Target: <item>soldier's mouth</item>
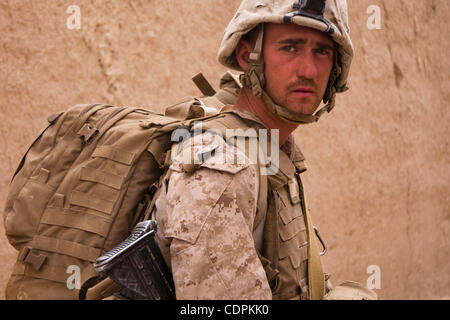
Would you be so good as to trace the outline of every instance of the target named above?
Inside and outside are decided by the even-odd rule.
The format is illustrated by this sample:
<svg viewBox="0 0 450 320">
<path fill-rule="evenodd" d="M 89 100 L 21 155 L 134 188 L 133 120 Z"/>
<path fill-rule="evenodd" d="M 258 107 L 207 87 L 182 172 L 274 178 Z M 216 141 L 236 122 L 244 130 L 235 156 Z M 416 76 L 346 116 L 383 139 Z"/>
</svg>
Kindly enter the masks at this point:
<svg viewBox="0 0 450 320">
<path fill-rule="evenodd" d="M 293 89 L 293 93 L 297 96 L 304 98 L 312 97 L 314 95 L 315 91 L 311 88 L 298 88 L 294 90 Z"/>
</svg>

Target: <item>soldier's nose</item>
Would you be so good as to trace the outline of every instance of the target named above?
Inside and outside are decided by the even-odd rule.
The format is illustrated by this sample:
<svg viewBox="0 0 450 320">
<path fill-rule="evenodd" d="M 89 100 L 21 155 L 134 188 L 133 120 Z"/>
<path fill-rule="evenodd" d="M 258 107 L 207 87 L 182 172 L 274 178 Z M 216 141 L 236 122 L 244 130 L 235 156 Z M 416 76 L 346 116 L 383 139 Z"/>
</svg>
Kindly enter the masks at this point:
<svg viewBox="0 0 450 320">
<path fill-rule="evenodd" d="M 314 79 L 317 75 L 317 67 L 311 53 L 305 53 L 305 54 L 298 58 L 297 64 L 296 69 L 297 67 L 297 77 L 300 78 Z"/>
</svg>

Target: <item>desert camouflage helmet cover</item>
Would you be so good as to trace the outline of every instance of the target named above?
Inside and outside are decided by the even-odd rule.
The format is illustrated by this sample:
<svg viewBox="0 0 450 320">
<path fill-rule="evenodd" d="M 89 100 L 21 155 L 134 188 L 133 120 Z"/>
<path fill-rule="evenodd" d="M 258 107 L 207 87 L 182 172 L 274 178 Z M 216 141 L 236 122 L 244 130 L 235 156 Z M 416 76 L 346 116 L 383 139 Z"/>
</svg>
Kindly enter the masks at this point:
<svg viewBox="0 0 450 320">
<path fill-rule="evenodd" d="M 335 66 L 335 79 L 331 89 L 333 89 L 328 98 L 324 97 L 324 100 L 328 100 L 337 93 L 348 90 L 348 85 L 347 80 L 353 56 L 353 46 L 349 34 L 347 0 L 243 0 L 235 15 L 226 29 L 219 51 L 218 58 L 220 63 L 229 68 L 243 72 L 237 61 L 234 53 L 237 45 L 243 36 L 261 23 L 281 23 L 288 22 L 303 26 L 313 28 L 328 33 L 337 45 L 338 54 Z M 317 14 L 317 11 L 323 11 L 323 15 Z"/>
</svg>

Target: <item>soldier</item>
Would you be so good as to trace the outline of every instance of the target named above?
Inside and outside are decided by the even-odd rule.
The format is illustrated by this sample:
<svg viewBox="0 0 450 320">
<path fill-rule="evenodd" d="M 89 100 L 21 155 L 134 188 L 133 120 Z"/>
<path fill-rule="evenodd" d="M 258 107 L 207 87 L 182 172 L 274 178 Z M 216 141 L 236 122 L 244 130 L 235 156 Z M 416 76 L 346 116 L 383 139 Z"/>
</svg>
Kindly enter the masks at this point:
<svg viewBox="0 0 450 320">
<path fill-rule="evenodd" d="M 266 1 L 244 0 L 226 30 L 219 52 L 219 61 L 227 67 L 244 72 L 241 78 L 243 87 L 233 107 L 227 107 L 224 117 L 202 123 L 204 129 L 214 129 L 223 133 L 227 129 L 259 130 L 266 129 L 274 135 L 278 134 L 278 162 L 274 171 L 266 176 L 263 172 L 260 159 L 255 163 L 248 161 L 232 161 L 241 156 L 250 161 L 249 148 L 241 148 L 229 141 L 237 141 L 238 135 L 219 140 L 207 130 L 199 140 L 194 138 L 182 144 L 156 203 L 157 208 L 155 217 L 159 224 L 158 243 L 173 274 L 177 299 L 322 299 L 328 290 L 320 259 L 318 241 L 314 233 L 304 197 L 300 175 L 305 169 L 303 155 L 293 141 L 292 133 L 299 125 L 314 122 L 326 111 L 330 112 L 334 106 L 336 94 L 347 90 L 347 79 L 353 55 L 353 49 L 349 34 L 346 0 L 290 0 Z M 326 105 L 315 113 L 322 101 Z M 189 161 L 199 157 L 201 161 Z"/>
</svg>

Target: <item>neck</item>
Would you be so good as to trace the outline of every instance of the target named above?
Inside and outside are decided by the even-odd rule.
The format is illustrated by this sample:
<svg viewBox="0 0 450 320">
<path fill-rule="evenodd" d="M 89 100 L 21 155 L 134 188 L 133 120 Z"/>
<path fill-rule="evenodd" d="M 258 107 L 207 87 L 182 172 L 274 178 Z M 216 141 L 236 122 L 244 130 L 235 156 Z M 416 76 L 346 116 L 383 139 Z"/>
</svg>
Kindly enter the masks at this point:
<svg viewBox="0 0 450 320">
<path fill-rule="evenodd" d="M 251 89 L 244 87 L 241 91 L 235 104 L 234 109 L 247 111 L 255 115 L 263 122 L 267 129 L 279 129 L 279 145 L 282 146 L 285 142 L 289 136 L 298 126 L 298 125 L 293 124 L 285 122 L 269 111 L 262 99 L 255 97 L 252 92 Z"/>
</svg>

